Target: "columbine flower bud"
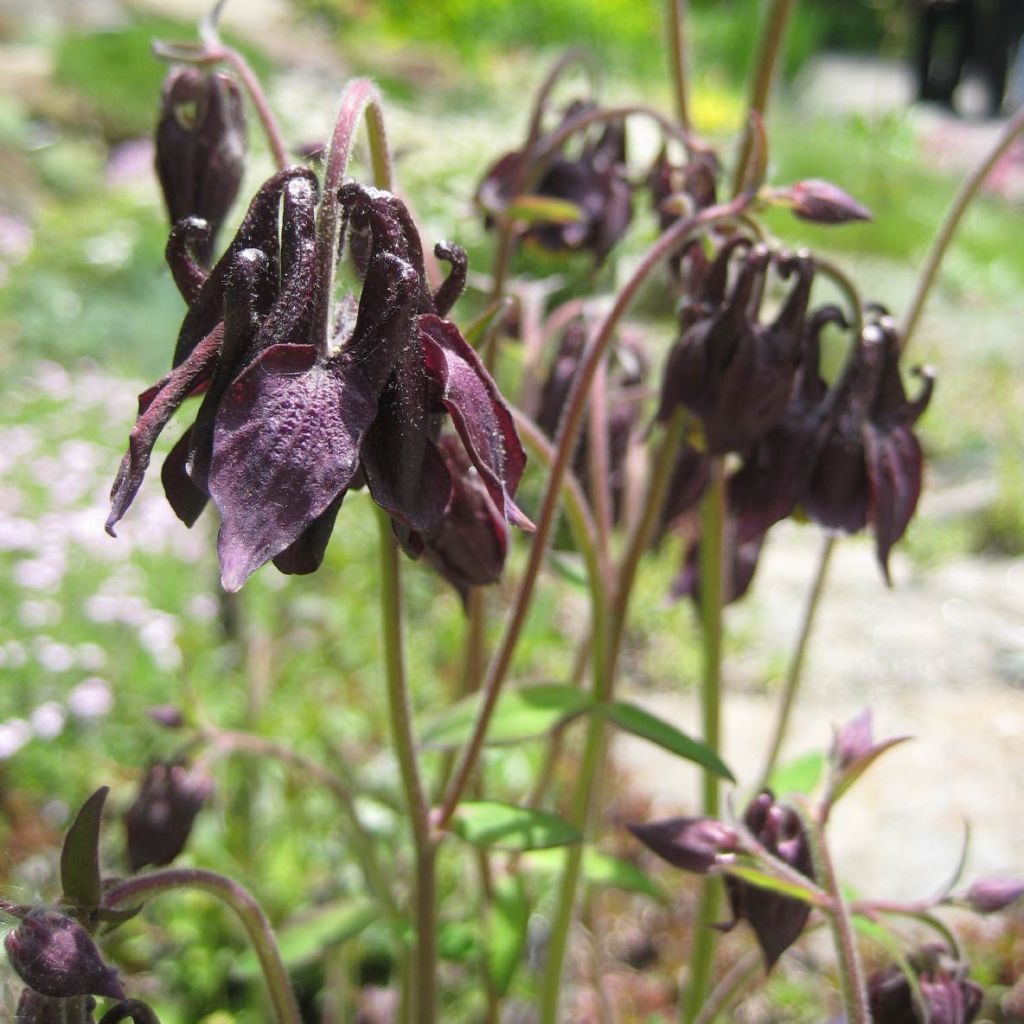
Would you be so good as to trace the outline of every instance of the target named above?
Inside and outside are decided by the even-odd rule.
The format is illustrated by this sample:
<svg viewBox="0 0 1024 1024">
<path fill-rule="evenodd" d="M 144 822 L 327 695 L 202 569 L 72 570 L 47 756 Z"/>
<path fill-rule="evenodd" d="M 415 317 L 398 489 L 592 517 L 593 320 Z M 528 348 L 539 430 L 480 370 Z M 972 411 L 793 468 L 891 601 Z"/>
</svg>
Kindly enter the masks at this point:
<svg viewBox="0 0 1024 1024">
<path fill-rule="evenodd" d="M 1024 894 L 1024 880 L 1014 878 L 996 877 L 987 877 L 975 881 L 966 893 L 966 900 L 974 911 L 984 914 L 998 912 L 1012 905 Z"/>
<path fill-rule="evenodd" d="M 198 813 L 213 789 L 210 780 L 180 764 L 158 764 L 151 765 L 145 777 L 138 797 L 125 815 L 129 865 L 133 873 L 148 865 L 166 865 L 173 861 L 184 848 Z"/>
<path fill-rule="evenodd" d="M 722 857 L 736 850 L 738 843 L 736 832 L 728 825 L 715 819 L 700 817 L 680 817 L 654 823 L 628 826 L 633 835 L 653 852 L 671 864 L 686 871 L 704 874 L 721 861 Z"/>
<path fill-rule="evenodd" d="M 837 770 L 843 770 L 871 751 L 873 747 L 872 722 L 872 713 L 870 708 L 865 708 L 861 713 L 842 726 L 836 733 L 830 757 Z"/>
<path fill-rule="evenodd" d="M 211 73 L 192 67 L 171 68 L 164 84 L 156 133 L 156 168 L 172 225 L 187 217 L 200 217 L 209 223 L 210 236 L 200 243 L 200 257 L 204 263 L 209 262 L 214 237 L 237 196 L 244 169 L 246 149 L 246 130 L 241 95 L 233 79 L 223 71 Z"/>
<path fill-rule="evenodd" d="M 54 997 L 97 995 L 123 999 L 125 994 L 114 970 L 103 963 L 99 951 L 85 929 L 73 920 L 53 910 L 32 910 L 6 938 L 4 944 L 10 963 L 26 985 L 42 995 Z"/>
<path fill-rule="evenodd" d="M 855 221 L 873 219 L 870 211 L 855 200 L 845 192 L 830 182 L 818 179 L 808 179 L 797 183 L 786 189 L 779 190 L 779 194 L 791 200 L 794 215 L 803 220 L 821 224 L 837 224 Z"/>
</svg>

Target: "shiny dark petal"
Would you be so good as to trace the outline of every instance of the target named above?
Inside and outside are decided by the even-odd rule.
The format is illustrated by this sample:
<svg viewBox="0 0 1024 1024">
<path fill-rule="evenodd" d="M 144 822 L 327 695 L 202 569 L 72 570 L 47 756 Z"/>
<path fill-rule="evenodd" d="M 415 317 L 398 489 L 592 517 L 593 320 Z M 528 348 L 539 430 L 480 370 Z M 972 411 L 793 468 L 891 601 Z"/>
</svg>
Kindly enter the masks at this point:
<svg viewBox="0 0 1024 1024">
<path fill-rule="evenodd" d="M 509 522 L 525 529 L 532 529 L 532 525 L 513 500 L 526 463 L 526 456 L 518 437 L 512 416 L 496 386 L 476 353 L 452 323 L 431 315 L 418 317 L 425 369 L 440 387 L 440 396 L 473 463 L 479 472 L 493 500 Z"/>
<path fill-rule="evenodd" d="M 115 524 L 123 517 L 138 491 L 150 461 L 153 447 L 161 431 L 184 400 L 201 384 L 212 376 L 219 356 L 223 334 L 223 325 L 217 324 L 200 344 L 191 352 L 186 360 L 167 375 L 154 387 L 140 397 L 140 414 L 129 436 L 128 451 L 123 459 L 111 490 L 111 510 L 106 523 L 106 529 L 113 537 Z"/>
<path fill-rule="evenodd" d="M 435 312 L 442 317 L 446 316 L 462 293 L 465 287 L 467 277 L 468 263 L 466 252 L 462 247 L 450 242 L 438 242 L 434 249 L 435 256 L 448 262 L 451 268 L 447 277 L 434 293 L 433 302 Z"/>
<path fill-rule="evenodd" d="M 884 432 L 868 422 L 863 431 L 869 494 L 869 515 L 875 536 L 877 557 L 887 583 L 891 583 L 888 565 L 889 554 L 893 545 L 902 537 L 914 513 L 921 493 L 923 469 L 923 454 L 919 443 L 909 427 L 900 427 Z"/>
<path fill-rule="evenodd" d="M 280 225 L 279 211 L 281 195 L 287 183 L 300 177 L 315 184 L 316 176 L 307 168 L 291 167 L 276 173 L 263 184 L 252 201 L 232 241 L 203 284 L 199 293 L 187 312 L 180 330 L 174 356 L 174 365 L 180 364 L 203 337 L 207 335 L 222 318 L 226 283 L 232 271 L 237 254 L 247 249 L 260 249 L 271 262 L 270 275 L 276 281 L 280 273 L 278 260 Z"/>
<path fill-rule="evenodd" d="M 433 439 L 435 432 L 431 417 L 428 381 L 418 363 L 402 362 L 396 368 L 390 384 L 379 396 L 379 410 L 362 446 L 362 466 L 372 498 L 391 516 L 413 531 L 424 533 L 435 527 L 447 507 L 451 494 L 451 479 L 444 460 Z"/>
<path fill-rule="evenodd" d="M 208 496 L 204 491 L 195 485 L 188 473 L 188 458 L 192 443 L 192 427 L 189 427 L 166 456 L 161 469 L 161 479 L 167 499 L 176 516 L 190 528 L 196 522 L 208 503 Z"/>
<path fill-rule="evenodd" d="M 322 564 L 326 551 L 345 492 L 343 492 L 286 548 L 273 557 L 273 563 L 280 572 L 289 575 L 306 575 L 315 572 Z"/>
<path fill-rule="evenodd" d="M 224 589 L 235 592 L 257 568 L 293 544 L 348 486 L 357 469 L 362 440 L 378 409 L 374 393 L 351 359 L 344 355 L 319 366 L 314 346 L 278 345 L 264 351 L 226 391 L 217 414 L 208 490 L 223 518 L 218 542 Z"/>
<path fill-rule="evenodd" d="M 854 533 L 865 527 L 868 521 L 869 501 L 869 483 L 861 434 L 856 425 L 847 423 L 831 433 L 820 448 L 815 466 L 801 502 L 809 518 L 828 529 Z"/>
<path fill-rule="evenodd" d="M 631 833 L 654 853 L 671 864 L 683 870 L 702 874 L 706 873 L 719 862 L 721 855 L 737 849 L 737 838 L 735 830 L 728 825 L 715 819 L 703 817 L 679 817 L 658 822 L 628 826 Z"/>
</svg>

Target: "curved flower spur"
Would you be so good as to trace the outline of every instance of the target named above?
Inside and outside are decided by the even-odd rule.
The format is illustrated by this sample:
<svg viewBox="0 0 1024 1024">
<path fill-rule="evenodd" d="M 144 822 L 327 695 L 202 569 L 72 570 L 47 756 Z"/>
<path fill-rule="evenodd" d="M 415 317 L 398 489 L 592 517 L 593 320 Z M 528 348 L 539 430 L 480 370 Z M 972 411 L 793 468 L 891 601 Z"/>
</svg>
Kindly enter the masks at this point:
<svg viewBox="0 0 1024 1024">
<path fill-rule="evenodd" d="M 436 419 L 447 410 L 473 465 L 505 520 L 527 528 L 531 524 L 512 500 L 526 461 L 510 412 L 473 349 L 445 316 L 465 281 L 465 255 L 457 246 L 437 245 L 435 253 L 453 264 L 450 276 L 433 295 L 427 287 L 420 238 L 406 207 L 396 196 L 350 182 L 337 195 L 347 224 L 369 239 L 365 276 L 355 319 L 342 317 L 331 339 L 315 338 L 313 311 L 316 286 L 316 178 L 308 169 L 290 168 L 273 175 L 258 191 L 231 245 L 208 276 L 189 251 L 206 230 L 201 222 L 189 219 L 174 226 L 166 253 L 175 279 L 189 307 L 179 335 L 173 371 L 140 397 L 140 412 L 113 488 L 109 533 L 137 494 L 159 433 L 189 394 L 205 393 L 195 421 L 170 452 L 162 474 L 167 497 L 179 518 L 191 526 L 211 498 L 222 516 L 218 545 L 224 588 L 234 590 L 271 558 L 283 573 L 309 573 L 319 567 L 346 489 L 365 480 L 375 501 L 400 525 L 424 534 L 435 527 L 448 506 L 453 483 L 436 444 Z"/>
</svg>

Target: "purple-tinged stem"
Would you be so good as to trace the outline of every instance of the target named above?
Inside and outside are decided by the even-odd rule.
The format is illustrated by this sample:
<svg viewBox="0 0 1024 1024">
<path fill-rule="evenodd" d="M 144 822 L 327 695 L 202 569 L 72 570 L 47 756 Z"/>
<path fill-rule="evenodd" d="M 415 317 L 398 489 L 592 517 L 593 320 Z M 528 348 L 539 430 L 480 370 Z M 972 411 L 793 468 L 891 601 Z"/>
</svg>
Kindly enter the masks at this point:
<svg viewBox="0 0 1024 1024">
<path fill-rule="evenodd" d="M 259 962 L 268 987 L 275 1018 L 278 1024 L 303 1024 L 292 990 L 288 973 L 281 958 L 270 923 L 260 905 L 246 889 L 229 878 L 203 869 L 173 868 L 141 875 L 115 885 L 104 894 L 104 906 L 111 908 L 137 903 L 165 893 L 182 889 L 198 889 L 209 893 L 228 905 L 235 913 L 244 927 Z"/>
<path fill-rule="evenodd" d="M 589 347 L 573 385 L 555 444 L 555 458 L 546 484 L 528 561 L 500 644 L 490 662 L 472 735 L 463 751 L 436 820 L 439 827 L 447 825 L 455 811 L 479 758 L 486 732 L 519 639 L 555 521 L 563 480 L 574 452 L 594 375 L 612 339 L 616 327 L 645 281 L 656 268 L 694 234 L 711 224 L 735 217 L 749 205 L 753 195 L 742 194 L 729 202 L 715 206 L 678 221 L 663 233 L 644 257 L 598 328 L 594 341 Z"/>
</svg>

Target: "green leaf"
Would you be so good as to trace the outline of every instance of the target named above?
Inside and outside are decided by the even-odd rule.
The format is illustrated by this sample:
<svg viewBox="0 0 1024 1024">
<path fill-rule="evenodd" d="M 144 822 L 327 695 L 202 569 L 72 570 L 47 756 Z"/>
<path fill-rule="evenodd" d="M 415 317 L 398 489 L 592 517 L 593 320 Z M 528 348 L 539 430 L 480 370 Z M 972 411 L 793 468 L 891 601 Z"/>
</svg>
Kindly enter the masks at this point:
<svg viewBox="0 0 1024 1024">
<path fill-rule="evenodd" d="M 577 222 L 582 219 L 582 211 L 579 206 L 567 200 L 533 194 L 520 196 L 506 208 L 507 215 L 513 219 L 529 223 L 544 223 L 569 224 Z"/>
<path fill-rule="evenodd" d="M 506 875 L 497 879 L 493 887 L 487 942 L 486 959 L 487 970 L 498 997 L 506 995 L 517 968 L 522 961 L 528 935 L 528 926 L 530 914 L 530 903 L 523 878 L 519 875 Z"/>
<path fill-rule="evenodd" d="M 819 894 L 809 885 L 805 887 L 793 881 L 780 879 L 757 868 L 746 864 L 733 863 L 727 866 L 724 871 L 730 876 L 739 879 L 757 887 L 797 899 L 812 906 L 817 906 L 820 902 Z"/>
<path fill-rule="evenodd" d="M 487 745 L 509 744 L 547 735 L 559 724 L 588 710 L 594 702 L 588 693 L 578 687 L 562 684 L 538 684 L 505 690 L 500 697 L 485 739 Z M 422 735 L 422 745 L 427 748 L 449 748 L 462 746 L 471 736 L 480 697 L 475 694 L 452 705 L 426 727 Z"/>
<path fill-rule="evenodd" d="M 589 847 L 583 854 L 581 868 L 583 878 L 590 884 L 646 895 L 660 902 L 665 900 L 665 892 L 637 865 Z M 564 862 L 564 854 L 557 850 L 540 850 L 528 854 L 522 862 L 524 867 L 550 873 L 560 872 Z"/>
<path fill-rule="evenodd" d="M 110 787 L 103 786 L 90 796 L 80 809 L 65 838 L 61 855 L 61 876 L 64 900 L 74 905 L 81 911 L 92 913 L 99 907 L 102 894 L 101 875 L 99 863 L 99 845 L 102 811 Z"/>
<path fill-rule="evenodd" d="M 774 767 L 768 781 L 768 788 L 780 796 L 791 794 L 810 794 L 816 788 L 824 770 L 826 758 L 822 751 L 813 751 Z"/>
<path fill-rule="evenodd" d="M 734 782 L 735 778 L 729 769 L 715 752 L 705 744 L 688 736 L 669 723 L 637 706 L 622 700 L 597 707 L 600 713 L 604 714 L 621 729 L 645 739 L 682 758 L 696 763 L 717 776 Z"/>
<path fill-rule="evenodd" d="M 452 831 L 465 841 L 481 847 L 520 851 L 568 845 L 582 841 L 581 833 L 574 825 L 552 814 L 494 801 L 462 802 L 452 820 Z"/>
<path fill-rule="evenodd" d="M 291 920 L 277 931 L 278 944 L 284 964 L 291 970 L 315 962 L 326 947 L 336 948 L 355 937 L 381 916 L 380 908 L 374 901 L 365 898 L 328 903 L 311 912 Z M 232 967 L 232 973 L 243 978 L 254 978 L 260 974 L 261 968 L 255 953 L 249 949 L 236 960 Z"/>
<path fill-rule="evenodd" d="M 511 304 L 511 300 L 504 298 L 491 303 L 465 328 L 464 337 L 472 347 L 478 348 L 505 313 Z"/>
</svg>

